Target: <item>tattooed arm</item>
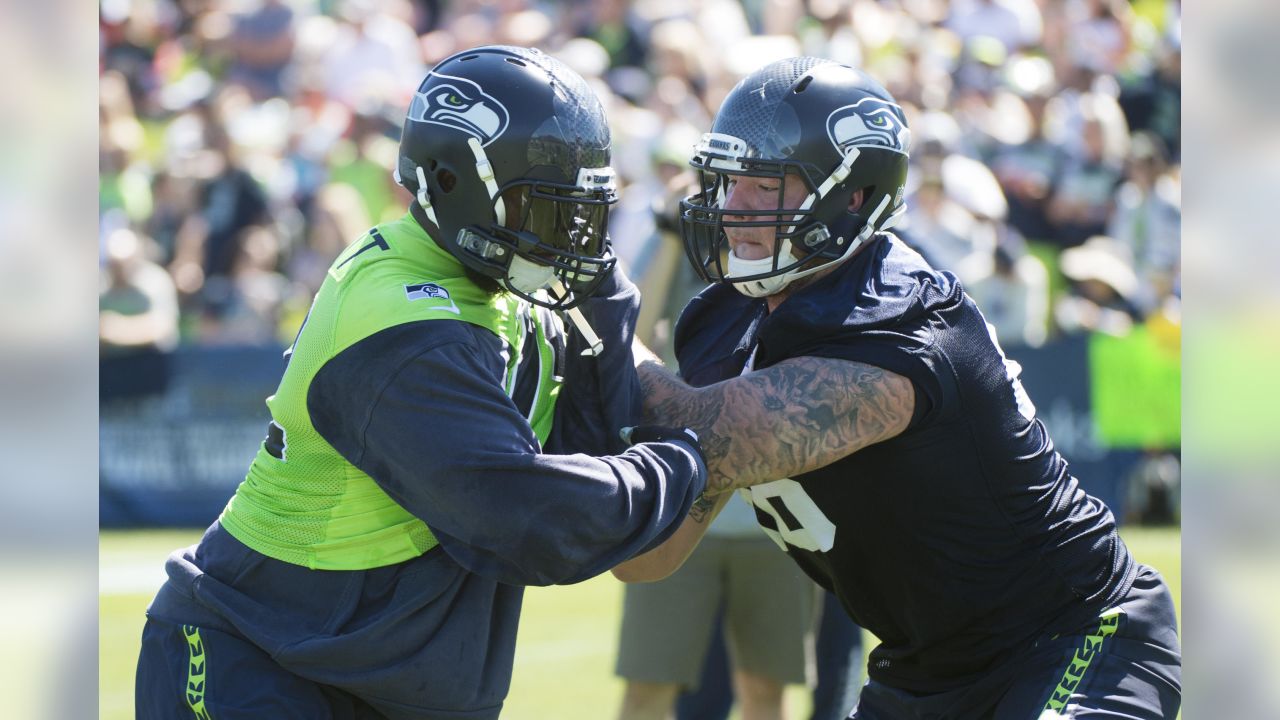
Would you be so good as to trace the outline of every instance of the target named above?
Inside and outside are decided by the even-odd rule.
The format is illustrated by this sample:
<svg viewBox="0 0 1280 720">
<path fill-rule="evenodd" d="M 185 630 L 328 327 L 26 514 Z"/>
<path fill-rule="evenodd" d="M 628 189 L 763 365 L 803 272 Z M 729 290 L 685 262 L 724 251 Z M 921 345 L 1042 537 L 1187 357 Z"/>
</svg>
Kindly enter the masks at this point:
<svg viewBox="0 0 1280 720">
<path fill-rule="evenodd" d="M 625 582 L 655 581 L 667 576 L 682 564 L 732 493 L 725 491 L 798 475 L 825 466 L 869 445 L 894 437 L 906 428 L 914 410 L 914 388 L 907 378 L 874 366 L 850 361 L 804 357 L 787 360 L 774 366 L 702 388 L 690 387 L 669 371 L 640 345 L 634 349 L 644 395 L 645 422 L 693 429 L 699 436 L 709 470 L 707 487 L 677 531 L 661 545 L 614 568 L 614 575 Z"/>
<path fill-rule="evenodd" d="M 693 429 L 699 435 L 709 471 L 706 493 L 712 494 L 794 476 L 823 467 L 869 445 L 894 437 L 907 427 L 915 405 L 914 387 L 905 377 L 871 365 L 846 360 L 805 357 L 787 359 L 771 367 L 701 388 L 690 387 L 652 358 L 642 358 L 637 353 L 638 369 L 644 394 L 644 422 Z"/>
</svg>

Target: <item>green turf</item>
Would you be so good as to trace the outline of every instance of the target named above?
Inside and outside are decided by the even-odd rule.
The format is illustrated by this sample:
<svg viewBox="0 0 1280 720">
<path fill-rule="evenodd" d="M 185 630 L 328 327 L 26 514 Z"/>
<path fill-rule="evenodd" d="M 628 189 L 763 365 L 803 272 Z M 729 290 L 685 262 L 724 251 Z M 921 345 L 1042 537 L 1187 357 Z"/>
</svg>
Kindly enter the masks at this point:
<svg viewBox="0 0 1280 720">
<path fill-rule="evenodd" d="M 582 720 L 615 717 L 623 685 L 612 673 L 623 587 L 608 574 L 571 587 L 531 588 L 526 594 L 512 687 L 503 716 L 504 720 Z M 197 541 L 200 531 L 147 531 L 143 532 L 102 532 L 100 547 L 100 634 L 99 655 L 100 719 L 125 720 L 133 717 L 133 680 L 144 609 L 153 592 L 143 589 L 158 581 L 165 556 L 174 549 Z M 1138 559 L 1157 568 L 1168 580 L 1180 613 L 1181 565 L 1180 532 L 1176 529 L 1125 528 L 1122 535 Z M 802 687 L 788 689 L 787 702 L 793 720 L 807 715 L 808 699 Z"/>
</svg>

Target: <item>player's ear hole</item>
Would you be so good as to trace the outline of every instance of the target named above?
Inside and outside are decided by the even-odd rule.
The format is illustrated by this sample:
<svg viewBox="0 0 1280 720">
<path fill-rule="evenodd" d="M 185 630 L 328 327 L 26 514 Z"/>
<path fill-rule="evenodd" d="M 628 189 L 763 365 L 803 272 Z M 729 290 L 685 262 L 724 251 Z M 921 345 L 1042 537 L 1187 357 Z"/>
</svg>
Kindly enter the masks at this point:
<svg viewBox="0 0 1280 720">
<path fill-rule="evenodd" d="M 848 207 L 846 212 L 855 213 L 859 211 L 865 202 L 865 198 L 874 193 L 874 187 L 868 187 L 856 191 L 851 195 Z"/>
<path fill-rule="evenodd" d="M 438 185 L 444 193 L 448 193 L 453 190 L 457 183 L 457 177 L 451 171 L 441 168 L 436 173 L 436 180 Z"/>
</svg>

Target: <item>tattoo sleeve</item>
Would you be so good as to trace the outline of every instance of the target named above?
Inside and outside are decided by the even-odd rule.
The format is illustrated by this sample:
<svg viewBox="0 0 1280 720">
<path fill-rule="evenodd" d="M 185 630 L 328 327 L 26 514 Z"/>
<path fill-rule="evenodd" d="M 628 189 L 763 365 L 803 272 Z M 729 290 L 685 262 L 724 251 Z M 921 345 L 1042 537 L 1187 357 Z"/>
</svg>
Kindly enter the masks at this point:
<svg viewBox="0 0 1280 720">
<path fill-rule="evenodd" d="M 656 361 L 639 361 L 638 371 L 644 392 L 645 422 L 691 428 L 699 434 L 709 469 L 708 495 L 793 476 L 825 466 L 871 444 L 890 438 L 904 431 L 912 415 L 915 399 L 913 386 L 906 378 L 874 366 L 845 360 L 804 357 L 786 360 L 768 368 L 702 388 L 690 387 Z"/>
<path fill-rule="evenodd" d="M 688 517 L 695 522 L 702 523 L 715 507 L 716 498 L 703 493 L 698 496 L 692 504 L 688 513 Z"/>
</svg>

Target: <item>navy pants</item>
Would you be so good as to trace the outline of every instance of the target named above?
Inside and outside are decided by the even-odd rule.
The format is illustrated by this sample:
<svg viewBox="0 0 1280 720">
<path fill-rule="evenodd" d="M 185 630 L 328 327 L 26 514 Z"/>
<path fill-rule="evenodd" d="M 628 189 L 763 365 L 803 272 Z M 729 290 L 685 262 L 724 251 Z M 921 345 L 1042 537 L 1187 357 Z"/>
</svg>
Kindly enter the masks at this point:
<svg viewBox="0 0 1280 720">
<path fill-rule="evenodd" d="M 188 625 L 178 625 L 149 617 L 143 632 L 143 650 L 137 676 L 135 717 L 139 720 L 233 720 L 271 717 L 280 720 L 381 720 L 385 717 L 354 696 L 335 688 L 311 682 L 285 670 L 254 645 L 229 633 Z M 215 691 L 220 686 L 234 689 L 235 694 Z"/>
<path fill-rule="evenodd" d="M 1174 720 L 1181 705 L 1181 659 L 1174 606 L 1168 589 L 1157 572 L 1142 566 L 1132 588 L 1120 603 L 1077 631 L 1042 639 L 999 672 L 956 691 L 922 696 L 898 690 L 871 680 L 863 688 L 851 720 L 1043 720 L 1050 718 L 1074 718 L 1082 720 Z"/>
<path fill-rule="evenodd" d="M 391 720 L 497 720 L 509 685 L 522 589 L 472 575 L 437 549 L 406 562 L 360 571 L 321 571 L 278 561 L 247 548 L 215 523 L 197 546 L 176 551 L 165 564 L 169 578 L 148 608 L 136 680 L 137 717 L 143 720 L 178 718 L 258 718 L 360 720 L 385 717 Z"/>
</svg>

